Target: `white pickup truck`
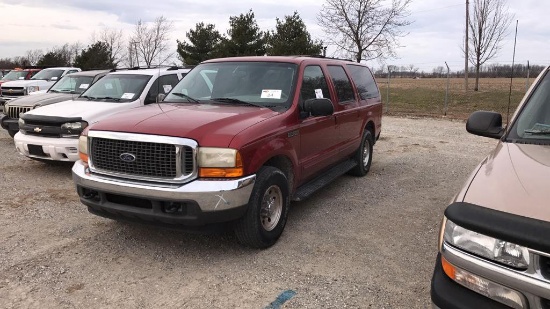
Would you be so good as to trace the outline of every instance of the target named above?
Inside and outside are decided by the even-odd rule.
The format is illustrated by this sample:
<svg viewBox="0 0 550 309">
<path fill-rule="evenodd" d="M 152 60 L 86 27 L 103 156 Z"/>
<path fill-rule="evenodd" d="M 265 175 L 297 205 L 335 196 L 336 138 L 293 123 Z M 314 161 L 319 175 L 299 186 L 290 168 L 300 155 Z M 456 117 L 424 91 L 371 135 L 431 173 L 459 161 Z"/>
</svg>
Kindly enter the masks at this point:
<svg viewBox="0 0 550 309">
<path fill-rule="evenodd" d="M 14 137 L 15 146 L 20 153 L 30 158 L 45 162 L 52 161 L 75 161 L 79 160 L 78 147 L 78 138 L 80 134 L 88 125 L 96 122 L 114 113 L 156 102 L 159 94 L 167 94 L 190 70 L 189 68 L 167 67 L 163 68 L 143 69 L 122 71 L 110 73 L 91 86 L 75 100 L 62 102 L 32 110 L 20 116 L 19 123 L 19 132 Z"/>
<path fill-rule="evenodd" d="M 56 67 L 52 68 L 49 68 L 42 70 L 36 74 L 29 80 L 18 80 L 6 82 L 0 85 L 0 106 L 3 106 L 7 101 L 25 96 L 37 91 L 47 90 L 58 80 L 65 75 L 73 73 L 80 72 L 81 68 L 67 67 Z"/>
</svg>

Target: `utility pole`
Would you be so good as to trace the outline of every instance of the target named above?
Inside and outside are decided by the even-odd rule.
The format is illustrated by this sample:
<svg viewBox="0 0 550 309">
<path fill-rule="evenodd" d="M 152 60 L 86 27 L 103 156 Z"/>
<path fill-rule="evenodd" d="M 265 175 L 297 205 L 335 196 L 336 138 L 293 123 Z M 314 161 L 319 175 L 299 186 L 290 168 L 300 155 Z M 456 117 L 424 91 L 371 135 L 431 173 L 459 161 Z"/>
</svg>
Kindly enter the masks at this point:
<svg viewBox="0 0 550 309">
<path fill-rule="evenodd" d="M 469 31 L 469 0 L 466 0 L 466 13 L 465 34 L 465 90 L 467 93 L 468 89 L 468 55 L 469 51 L 468 51 Z"/>
</svg>

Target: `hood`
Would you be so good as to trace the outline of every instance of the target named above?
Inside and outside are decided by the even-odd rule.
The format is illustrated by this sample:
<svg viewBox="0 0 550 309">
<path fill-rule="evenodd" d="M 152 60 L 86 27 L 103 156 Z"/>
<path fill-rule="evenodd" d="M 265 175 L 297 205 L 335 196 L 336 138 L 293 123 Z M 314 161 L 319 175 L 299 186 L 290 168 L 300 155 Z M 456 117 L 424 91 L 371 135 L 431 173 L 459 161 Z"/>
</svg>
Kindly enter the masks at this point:
<svg viewBox="0 0 550 309">
<path fill-rule="evenodd" d="M 70 100 L 74 97 L 78 97 L 78 94 L 56 93 L 40 93 L 42 94 L 37 94 L 25 96 L 12 100 L 9 103 L 10 106 L 21 106 L 32 107 L 39 104 L 41 106 L 57 103 L 64 101 Z"/>
<path fill-rule="evenodd" d="M 41 90 L 43 90 L 42 87 L 48 87 L 48 88 L 55 83 L 54 81 L 40 80 L 16 80 L 14 81 L 9 81 L 2 83 L 2 87 L 20 87 L 37 86 L 41 87 Z"/>
<path fill-rule="evenodd" d="M 463 201 L 470 203 L 517 215 L 550 222 L 550 208 L 548 204 L 550 193 L 548 186 L 550 182 L 550 145 L 536 145 L 505 143 L 500 143 L 485 161 L 471 183 Z"/>
<path fill-rule="evenodd" d="M 120 103 L 79 100 L 75 101 L 69 100 L 39 108 L 26 113 L 26 114 L 59 117 L 79 117 L 91 124 L 113 113 L 131 108 L 135 105 L 131 103 Z"/>
<path fill-rule="evenodd" d="M 220 147 L 227 147 L 235 135 L 253 125 L 279 114 L 267 108 L 203 104 L 174 104 L 165 103 L 150 105 L 109 117 L 94 125 L 90 130 L 101 130 L 170 136 L 194 139 L 201 145 Z"/>
</svg>

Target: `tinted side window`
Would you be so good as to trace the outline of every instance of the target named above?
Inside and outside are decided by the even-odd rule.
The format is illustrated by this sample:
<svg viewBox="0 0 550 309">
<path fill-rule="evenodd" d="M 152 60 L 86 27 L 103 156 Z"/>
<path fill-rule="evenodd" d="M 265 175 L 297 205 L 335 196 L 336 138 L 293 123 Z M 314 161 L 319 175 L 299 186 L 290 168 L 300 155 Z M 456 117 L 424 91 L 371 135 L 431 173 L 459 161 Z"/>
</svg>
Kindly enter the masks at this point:
<svg viewBox="0 0 550 309">
<path fill-rule="evenodd" d="M 171 75 L 166 75 L 162 76 L 159 78 L 160 84 L 160 91 L 165 94 L 168 94 L 171 90 L 179 81 L 178 76 L 175 74 L 169 74 Z"/>
<path fill-rule="evenodd" d="M 335 87 L 336 92 L 340 103 L 348 101 L 354 100 L 355 98 L 352 86 L 350 81 L 344 70 L 342 66 L 337 66 L 331 65 L 333 66 L 328 66 L 328 70 L 330 74 Z"/>
<path fill-rule="evenodd" d="M 367 67 L 363 66 L 355 65 L 346 65 L 356 86 L 359 94 L 362 99 L 375 98 L 379 96 L 379 92 L 378 88 L 370 71 Z"/>
<path fill-rule="evenodd" d="M 318 98 L 330 98 L 329 88 L 324 75 L 320 66 L 307 66 L 304 70 L 302 85 L 301 92 L 300 90 L 301 99 L 304 100 Z"/>
<path fill-rule="evenodd" d="M 147 95 L 146 99 L 145 104 L 147 104 L 156 102 L 157 96 L 159 93 L 168 94 L 172 89 L 179 81 L 179 80 L 176 74 L 171 74 L 169 75 L 165 75 L 161 76 L 155 80 L 150 89 Z"/>
</svg>

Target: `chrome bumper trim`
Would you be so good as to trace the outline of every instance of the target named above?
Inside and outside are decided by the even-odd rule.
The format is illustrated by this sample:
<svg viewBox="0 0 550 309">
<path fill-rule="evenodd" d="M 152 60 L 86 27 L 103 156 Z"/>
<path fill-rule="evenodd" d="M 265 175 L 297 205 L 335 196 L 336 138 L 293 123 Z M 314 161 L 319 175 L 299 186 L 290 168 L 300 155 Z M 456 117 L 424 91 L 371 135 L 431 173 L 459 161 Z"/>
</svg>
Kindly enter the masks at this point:
<svg viewBox="0 0 550 309">
<path fill-rule="evenodd" d="M 504 285 L 523 293 L 527 293 L 548 299 L 550 299 L 550 283 L 546 281 L 541 277 L 539 278 L 521 271 L 514 270 L 464 252 L 453 247 L 443 242 L 441 253 L 444 258 L 452 264 L 460 268 L 487 279 Z"/>
<path fill-rule="evenodd" d="M 227 180 L 204 180 L 198 179 L 182 185 L 149 183 L 139 182 L 130 180 L 107 177 L 96 174 L 92 174 L 88 168 L 82 161 L 77 161 L 72 168 L 73 179 L 76 185 L 99 191 L 143 198 L 147 199 L 170 200 L 176 201 L 185 200 L 192 200 L 196 202 L 203 212 L 211 212 L 239 207 L 247 204 L 254 186 L 256 176 L 253 175 L 237 179 Z"/>
</svg>

